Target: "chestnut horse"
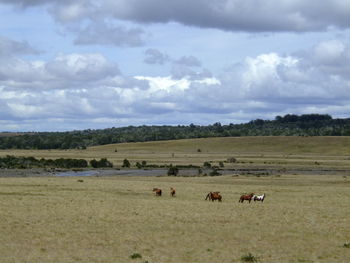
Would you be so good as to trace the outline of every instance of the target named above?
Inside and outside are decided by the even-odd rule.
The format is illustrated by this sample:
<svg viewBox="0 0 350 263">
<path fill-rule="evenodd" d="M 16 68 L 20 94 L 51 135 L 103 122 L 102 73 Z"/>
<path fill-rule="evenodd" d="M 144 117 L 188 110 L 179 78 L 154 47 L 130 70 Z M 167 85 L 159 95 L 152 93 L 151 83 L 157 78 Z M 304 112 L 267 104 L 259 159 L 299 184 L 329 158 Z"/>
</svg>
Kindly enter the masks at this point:
<svg viewBox="0 0 350 263">
<path fill-rule="evenodd" d="M 161 196 L 162 194 L 162 190 L 157 188 L 153 188 L 153 193 L 154 191 L 156 196 Z"/>
<path fill-rule="evenodd" d="M 170 190 L 170 194 L 173 198 L 175 196 L 176 192 L 175 188 L 172 188 L 171 186 Z"/>
<path fill-rule="evenodd" d="M 207 200 L 211 201 L 209 200 L 213 201 L 218 200 L 220 203 L 222 200 L 222 196 L 218 193 L 220 192 L 209 192 L 206 197 L 205 200 L 209 199 Z"/>
<path fill-rule="evenodd" d="M 254 193 L 252 193 L 248 195 L 242 195 L 239 200 L 239 202 L 242 202 L 243 204 L 244 200 L 250 201 L 248 202 L 250 203 L 254 195 Z"/>
</svg>

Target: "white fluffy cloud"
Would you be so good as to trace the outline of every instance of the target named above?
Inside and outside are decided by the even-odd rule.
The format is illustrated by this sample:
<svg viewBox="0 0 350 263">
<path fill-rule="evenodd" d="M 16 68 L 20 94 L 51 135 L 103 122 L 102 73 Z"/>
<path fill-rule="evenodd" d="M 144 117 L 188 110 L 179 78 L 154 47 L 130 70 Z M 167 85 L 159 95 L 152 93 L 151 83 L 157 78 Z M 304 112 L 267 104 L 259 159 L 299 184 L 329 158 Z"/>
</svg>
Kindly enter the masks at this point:
<svg viewBox="0 0 350 263">
<path fill-rule="evenodd" d="M 0 120 L 8 120 L 3 127 L 25 129 L 34 123 L 38 124 L 46 123 L 46 130 L 88 128 L 93 124 L 104 127 L 144 123 L 153 124 L 204 123 L 212 123 L 219 120 L 223 122 L 236 122 L 250 120 L 259 112 L 259 116 L 266 118 L 291 112 L 302 113 L 318 112 L 339 115 L 350 114 L 350 78 L 344 65 L 350 65 L 349 43 L 334 41 L 328 41 L 320 43 L 309 50 L 288 55 L 273 53 L 262 54 L 255 57 L 248 57 L 241 63 L 233 66 L 217 76 L 205 75 L 194 77 L 190 74 L 185 74 L 179 78 L 173 77 L 123 76 L 116 65 L 100 54 L 60 54 L 50 61 L 33 61 L 16 58 L 8 58 L 0 63 Z M 189 63 L 194 67 L 199 63 Z M 61 125 L 58 129 L 57 122 Z"/>
</svg>

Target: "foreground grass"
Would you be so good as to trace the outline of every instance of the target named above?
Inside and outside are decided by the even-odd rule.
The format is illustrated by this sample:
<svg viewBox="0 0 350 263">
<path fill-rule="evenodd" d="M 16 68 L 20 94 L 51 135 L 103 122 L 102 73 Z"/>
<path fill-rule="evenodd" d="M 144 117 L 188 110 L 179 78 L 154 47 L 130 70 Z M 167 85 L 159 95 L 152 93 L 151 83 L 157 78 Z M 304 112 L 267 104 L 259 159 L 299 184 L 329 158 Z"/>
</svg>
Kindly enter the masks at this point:
<svg viewBox="0 0 350 263">
<path fill-rule="evenodd" d="M 0 262 L 134 262 L 139 263 L 194 262 L 241 262 L 246 255 L 251 255 L 260 262 L 350 262 L 350 249 L 343 246 L 350 241 L 350 194 L 349 190 L 350 178 L 339 176 L 310 176 L 284 175 L 280 177 L 253 177 L 234 176 L 186 178 L 166 177 L 110 177 L 64 178 L 45 177 L 35 178 L 0 178 Z M 266 193 L 267 197 L 264 203 L 237 203 L 241 193 L 252 192 Z M 220 191 L 223 196 L 223 203 L 204 201 L 205 194 L 210 191 Z M 152 194 L 152 187 L 162 188 L 164 193 L 163 197 L 157 197 Z M 177 188 L 177 197 L 172 198 L 168 195 L 170 186 Z"/>
</svg>

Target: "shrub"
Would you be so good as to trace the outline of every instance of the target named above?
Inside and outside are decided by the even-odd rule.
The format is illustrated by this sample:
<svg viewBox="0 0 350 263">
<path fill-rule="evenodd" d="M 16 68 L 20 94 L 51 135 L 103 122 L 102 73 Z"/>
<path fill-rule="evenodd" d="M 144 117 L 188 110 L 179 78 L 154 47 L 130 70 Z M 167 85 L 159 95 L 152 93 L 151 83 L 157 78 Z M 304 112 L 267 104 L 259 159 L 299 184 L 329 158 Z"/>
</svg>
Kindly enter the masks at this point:
<svg viewBox="0 0 350 263">
<path fill-rule="evenodd" d="M 222 174 L 220 173 L 215 169 L 213 169 L 209 174 L 209 176 L 219 176 Z"/>
<path fill-rule="evenodd" d="M 228 164 L 229 163 L 233 163 L 237 162 L 236 158 L 232 157 L 231 157 L 227 159 Z"/>
<path fill-rule="evenodd" d="M 242 262 L 257 262 L 257 258 L 253 255 L 250 253 L 247 254 L 242 256 L 241 259 Z"/>
<path fill-rule="evenodd" d="M 105 158 L 102 158 L 98 161 L 94 159 L 90 161 L 90 165 L 94 168 L 98 168 L 113 167 L 113 164 L 110 162 Z"/>
<path fill-rule="evenodd" d="M 344 243 L 343 247 L 348 248 L 350 248 L 350 242 L 346 243 Z"/>
<path fill-rule="evenodd" d="M 134 253 L 131 255 L 130 256 L 131 259 L 135 259 L 142 258 L 141 254 L 137 253 Z"/>
<path fill-rule="evenodd" d="M 210 163 L 206 161 L 206 163 L 205 161 L 203 165 L 204 167 L 205 168 L 211 168 L 211 164 Z"/>
<path fill-rule="evenodd" d="M 179 169 L 178 168 L 174 166 L 170 166 L 168 170 L 167 175 L 169 176 L 174 175 L 172 176 L 177 176 L 179 172 Z"/>
<path fill-rule="evenodd" d="M 129 168 L 131 164 L 130 163 L 126 158 L 125 160 L 124 158 L 122 167 Z"/>
</svg>

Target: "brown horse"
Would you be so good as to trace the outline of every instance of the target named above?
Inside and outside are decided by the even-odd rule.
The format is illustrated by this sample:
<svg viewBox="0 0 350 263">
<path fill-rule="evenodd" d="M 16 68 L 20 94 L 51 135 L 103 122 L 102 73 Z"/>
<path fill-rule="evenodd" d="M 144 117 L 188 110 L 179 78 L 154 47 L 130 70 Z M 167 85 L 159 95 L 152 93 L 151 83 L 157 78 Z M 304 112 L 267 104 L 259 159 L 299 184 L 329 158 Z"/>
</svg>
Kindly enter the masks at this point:
<svg viewBox="0 0 350 263">
<path fill-rule="evenodd" d="M 172 188 L 171 186 L 170 190 L 170 194 L 173 198 L 175 196 L 176 192 L 175 188 Z"/>
<path fill-rule="evenodd" d="M 222 196 L 218 193 L 220 192 L 209 192 L 206 197 L 205 200 L 209 199 L 207 200 L 211 201 L 210 200 L 214 202 L 216 200 L 218 200 L 220 203 L 222 200 Z"/>
<path fill-rule="evenodd" d="M 239 200 L 239 202 L 242 202 L 243 204 L 244 200 L 250 201 L 248 202 L 250 203 L 254 195 L 254 193 L 252 193 L 248 195 L 242 195 Z"/>
<path fill-rule="evenodd" d="M 161 196 L 162 194 L 162 190 L 158 188 L 153 188 L 153 193 L 154 191 L 156 196 Z"/>
</svg>

